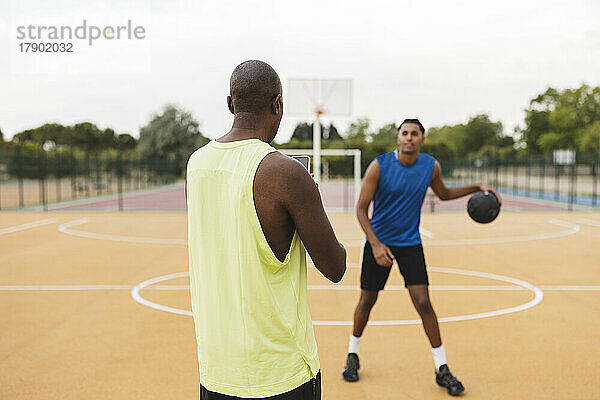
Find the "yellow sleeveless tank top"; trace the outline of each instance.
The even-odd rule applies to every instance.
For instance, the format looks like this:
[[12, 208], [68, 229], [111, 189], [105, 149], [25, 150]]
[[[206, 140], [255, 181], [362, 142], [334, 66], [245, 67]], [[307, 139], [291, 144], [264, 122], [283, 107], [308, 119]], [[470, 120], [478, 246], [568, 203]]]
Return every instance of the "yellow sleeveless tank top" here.
[[256, 138], [227, 143], [212, 141], [192, 154], [187, 165], [188, 242], [191, 300], [197, 341], [200, 383], [210, 391], [246, 398], [267, 397], [287, 392], [314, 378], [320, 368], [313, 328], [307, 302], [306, 251], [296, 231], [286, 259], [281, 263], [271, 250], [260, 226], [253, 199], [253, 179], [259, 164], [266, 155], [277, 150]]

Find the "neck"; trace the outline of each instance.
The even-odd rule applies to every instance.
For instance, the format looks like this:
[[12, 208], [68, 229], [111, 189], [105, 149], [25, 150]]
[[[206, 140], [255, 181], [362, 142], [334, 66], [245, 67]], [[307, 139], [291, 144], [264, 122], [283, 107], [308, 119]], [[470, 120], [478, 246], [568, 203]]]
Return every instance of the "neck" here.
[[270, 130], [266, 125], [264, 119], [259, 115], [244, 112], [240, 112], [235, 114], [232, 127], [228, 133], [216, 140], [220, 142], [229, 142], [247, 139], [258, 139], [268, 144], [271, 135]]
[[403, 164], [406, 165], [411, 165], [415, 163], [418, 157], [419, 152], [411, 153], [404, 153], [399, 151], [401, 150], [396, 150], [397, 159]]

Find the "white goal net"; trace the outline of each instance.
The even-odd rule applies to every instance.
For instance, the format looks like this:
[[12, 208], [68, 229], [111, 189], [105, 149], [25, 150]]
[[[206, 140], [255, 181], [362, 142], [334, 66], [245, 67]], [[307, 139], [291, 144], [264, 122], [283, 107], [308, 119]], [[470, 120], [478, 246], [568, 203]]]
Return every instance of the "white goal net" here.
[[[336, 212], [345, 212], [354, 210], [360, 192], [361, 182], [361, 151], [358, 149], [321, 149], [321, 165], [322, 177], [319, 187], [323, 200], [324, 205], [327, 211]], [[314, 167], [313, 149], [280, 149], [279, 151], [289, 156], [300, 155], [307, 155], [311, 157], [311, 171]]]

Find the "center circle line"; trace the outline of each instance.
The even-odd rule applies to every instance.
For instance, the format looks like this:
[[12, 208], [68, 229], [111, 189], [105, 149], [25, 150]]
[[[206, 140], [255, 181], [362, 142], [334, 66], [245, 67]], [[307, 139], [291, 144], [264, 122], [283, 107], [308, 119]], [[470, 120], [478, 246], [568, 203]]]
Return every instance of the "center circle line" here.
[[[541, 302], [544, 296], [542, 290], [531, 284], [519, 279], [496, 274], [478, 271], [449, 268], [433, 267], [427, 267], [430, 271], [435, 272], [455, 274], [482, 278], [486, 278], [512, 284], [516, 286], [530, 291], [534, 293], [534, 298], [527, 302], [516, 306], [486, 312], [447, 317], [438, 318], [438, 322], [443, 323], [470, 320], [493, 317], [522, 311], [535, 306]], [[189, 272], [178, 272], [149, 279], [134, 286], [131, 290], [131, 296], [136, 302], [154, 309], [180, 315], [192, 316], [192, 311], [180, 309], [149, 301], [140, 295], [141, 290], [156, 283], [178, 278], [189, 276]], [[415, 320], [381, 320], [369, 321], [368, 324], [377, 326], [408, 325], [421, 324], [421, 319]], [[354, 321], [346, 320], [337, 321], [335, 320], [315, 320], [312, 325], [319, 326], [351, 326]]]

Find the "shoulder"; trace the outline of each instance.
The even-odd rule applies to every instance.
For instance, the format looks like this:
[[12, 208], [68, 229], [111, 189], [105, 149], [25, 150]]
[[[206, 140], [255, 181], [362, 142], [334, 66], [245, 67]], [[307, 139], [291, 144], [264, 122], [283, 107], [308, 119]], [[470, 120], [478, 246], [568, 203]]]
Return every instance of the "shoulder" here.
[[432, 163], [437, 163], [437, 160], [432, 156], [426, 153], [419, 153], [419, 154], [418, 158], [429, 163], [434, 164]]
[[390, 152], [382, 154], [376, 157], [375, 160], [377, 160], [380, 162], [382, 162], [395, 157], [395, 150]]
[[256, 178], [272, 184], [290, 184], [296, 182], [301, 182], [304, 180], [312, 180], [308, 172], [301, 163], [290, 157], [283, 154], [278, 151], [272, 151], [264, 157], [260, 163], [256, 174]]
[[260, 163], [255, 175], [254, 184], [255, 195], [256, 197], [273, 199], [284, 208], [289, 210], [298, 208], [307, 203], [308, 199], [318, 197], [318, 193], [317, 188], [311, 176], [301, 163], [292, 158], [277, 151], [274, 151], [266, 155]]
[[260, 167], [266, 171], [277, 172], [283, 175], [294, 175], [299, 174], [302, 172], [307, 172], [303, 165], [291, 157], [285, 155], [278, 151], [275, 150], [265, 155], [260, 164]]
[[211, 146], [211, 142], [213, 141], [209, 141], [209, 142], [205, 144], [197, 149], [189, 156], [187, 165], [190, 166], [191, 163], [200, 158], [202, 158], [203, 153], [205, 153]]
[[374, 177], [378, 179], [379, 178], [380, 170], [380, 162], [378, 161], [378, 157], [374, 159], [373, 159], [367, 168], [365, 172], [364, 178], [367, 179], [374, 178]]
[[389, 160], [395, 159], [396, 155], [395, 151], [390, 151], [392, 152], [385, 153], [378, 156], [372, 162], [378, 164], [379, 167], [383, 167], [391, 161]]
[[436, 179], [440, 177], [441, 177], [441, 166], [437, 160], [435, 158], [431, 157], [433, 162], [431, 163], [433, 164], [432, 171], [432, 179]]

